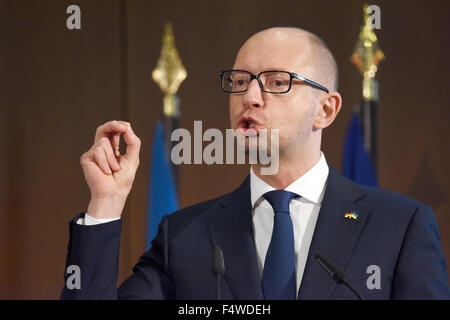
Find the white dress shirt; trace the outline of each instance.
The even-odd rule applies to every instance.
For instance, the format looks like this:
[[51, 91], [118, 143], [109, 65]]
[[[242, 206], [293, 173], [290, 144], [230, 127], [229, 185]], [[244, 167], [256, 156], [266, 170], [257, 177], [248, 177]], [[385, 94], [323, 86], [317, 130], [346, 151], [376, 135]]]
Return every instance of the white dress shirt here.
[[[326, 186], [329, 169], [323, 153], [321, 153], [321, 158], [312, 168], [299, 178], [284, 189], [302, 196], [291, 200], [290, 205], [290, 213], [294, 230], [295, 252], [295, 261], [297, 293], [300, 286], [308, 255], [309, 249], [323, 198]], [[252, 169], [250, 169], [250, 185], [254, 238], [257, 251], [258, 263], [261, 279], [266, 254], [270, 243], [273, 228], [274, 216], [274, 212], [269, 202], [262, 196], [267, 192], [271, 191], [275, 189], [255, 175]], [[84, 218], [78, 219], [77, 224], [82, 225], [94, 225], [108, 222], [120, 219], [121, 218], [101, 219], [96, 219], [86, 213]]]
[[[292, 192], [302, 196], [293, 199], [290, 203], [290, 215], [293, 223], [295, 248], [296, 292], [298, 293], [307, 259], [310, 246], [325, 190], [329, 169], [323, 153], [321, 153], [321, 158], [314, 166], [303, 175], [286, 187], [284, 190]], [[272, 207], [268, 201], [262, 195], [275, 189], [255, 175], [252, 169], [250, 171], [250, 187], [253, 222], [254, 238], [257, 252], [259, 272], [262, 279], [264, 262], [271, 239], [273, 229], [274, 217], [274, 212]]]
[[119, 218], [121, 217], [114, 218], [110, 218], [98, 219], [91, 216], [86, 212], [84, 218], [80, 218], [77, 220], [77, 224], [80, 225], [84, 225], [88, 226], [91, 225], [95, 225], [109, 222], [117, 220], [121, 219]]

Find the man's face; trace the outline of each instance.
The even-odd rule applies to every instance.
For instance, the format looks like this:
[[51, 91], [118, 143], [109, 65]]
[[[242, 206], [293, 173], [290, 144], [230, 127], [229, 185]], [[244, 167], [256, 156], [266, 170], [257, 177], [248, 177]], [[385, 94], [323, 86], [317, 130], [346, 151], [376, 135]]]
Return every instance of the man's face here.
[[[257, 81], [253, 80], [250, 84], [247, 91], [243, 93], [235, 93], [230, 95], [230, 112], [231, 128], [242, 132], [250, 127], [257, 131], [263, 128], [267, 130], [270, 137], [270, 129], [279, 129], [279, 147], [280, 157], [288, 153], [306, 151], [304, 145], [308, 143], [313, 130], [313, 124], [318, 105], [318, 93], [312, 88], [294, 79], [290, 92], [282, 94], [275, 94], [262, 92]], [[256, 75], [263, 71], [276, 70], [293, 72], [314, 80], [309, 44], [309, 40], [300, 37], [288, 38], [285, 34], [272, 32], [266, 35], [260, 33], [247, 41], [238, 53], [233, 69], [246, 70]]]

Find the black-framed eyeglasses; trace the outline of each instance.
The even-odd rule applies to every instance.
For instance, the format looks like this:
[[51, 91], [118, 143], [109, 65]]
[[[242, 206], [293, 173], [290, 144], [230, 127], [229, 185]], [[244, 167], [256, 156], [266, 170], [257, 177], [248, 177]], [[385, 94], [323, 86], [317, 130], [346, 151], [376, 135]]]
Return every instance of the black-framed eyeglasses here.
[[329, 93], [329, 90], [323, 86], [298, 74], [286, 71], [278, 71], [276, 70], [264, 71], [256, 75], [244, 70], [225, 70], [220, 73], [221, 85], [222, 90], [228, 93], [241, 93], [247, 91], [249, 85], [253, 79], [256, 79], [262, 91], [267, 93], [280, 94], [286, 93], [291, 90], [292, 83], [294, 78], [304, 82], [314, 87]]

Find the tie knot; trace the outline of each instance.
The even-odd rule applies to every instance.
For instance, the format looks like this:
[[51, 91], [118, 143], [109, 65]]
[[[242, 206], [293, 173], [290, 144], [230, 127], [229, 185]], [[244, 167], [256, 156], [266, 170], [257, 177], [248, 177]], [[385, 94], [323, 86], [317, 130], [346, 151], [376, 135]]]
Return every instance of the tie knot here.
[[265, 193], [263, 197], [270, 203], [275, 213], [288, 213], [289, 215], [289, 204], [292, 199], [299, 196], [296, 194], [288, 191], [282, 190], [276, 190]]

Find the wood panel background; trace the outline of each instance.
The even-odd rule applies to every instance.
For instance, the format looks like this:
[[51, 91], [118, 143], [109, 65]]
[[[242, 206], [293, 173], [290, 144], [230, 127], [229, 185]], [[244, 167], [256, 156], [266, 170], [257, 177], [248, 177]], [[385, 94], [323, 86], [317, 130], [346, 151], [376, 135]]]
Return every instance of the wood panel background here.
[[[89, 192], [82, 175], [79, 158], [92, 144], [96, 127], [107, 120], [120, 119], [131, 121], [135, 131], [142, 139], [141, 164], [125, 211], [120, 258], [120, 282], [130, 275], [132, 267], [144, 251], [150, 153], [155, 121], [162, 116], [162, 95], [150, 76], [159, 56], [164, 23], [170, 20], [173, 24], [177, 46], [189, 76], [179, 89], [182, 116], [180, 126], [193, 132], [193, 120], [203, 120], [203, 128], [228, 128], [228, 98], [218, 88], [218, 72], [232, 66], [237, 49], [251, 34], [270, 26], [298, 26], [316, 33], [326, 41], [335, 55], [340, 69], [340, 90], [345, 104], [336, 122], [324, 134], [323, 149], [329, 163], [340, 170], [344, 136], [354, 105], [359, 101], [361, 77], [349, 60], [357, 38], [362, 18], [362, 2], [350, 0], [340, 1], [237, 1], [141, 1], [109, 0], [45, 1], [1, 0], [0, 9], [0, 299], [58, 299], [62, 287], [69, 220], [88, 206]], [[381, 187], [409, 195], [432, 206], [436, 214], [447, 259], [450, 255], [450, 209], [448, 127], [449, 107], [447, 98], [450, 48], [448, 37], [450, 4], [446, 1], [371, 1], [381, 7], [381, 29], [377, 33], [387, 60], [381, 64], [377, 76], [380, 84], [379, 127], [379, 178]], [[248, 172], [248, 165], [181, 165], [180, 170], [180, 205], [184, 207], [228, 192], [239, 185]], [[66, 28], [66, 7], [75, 3], [81, 7], [81, 30], [71, 31]]]

